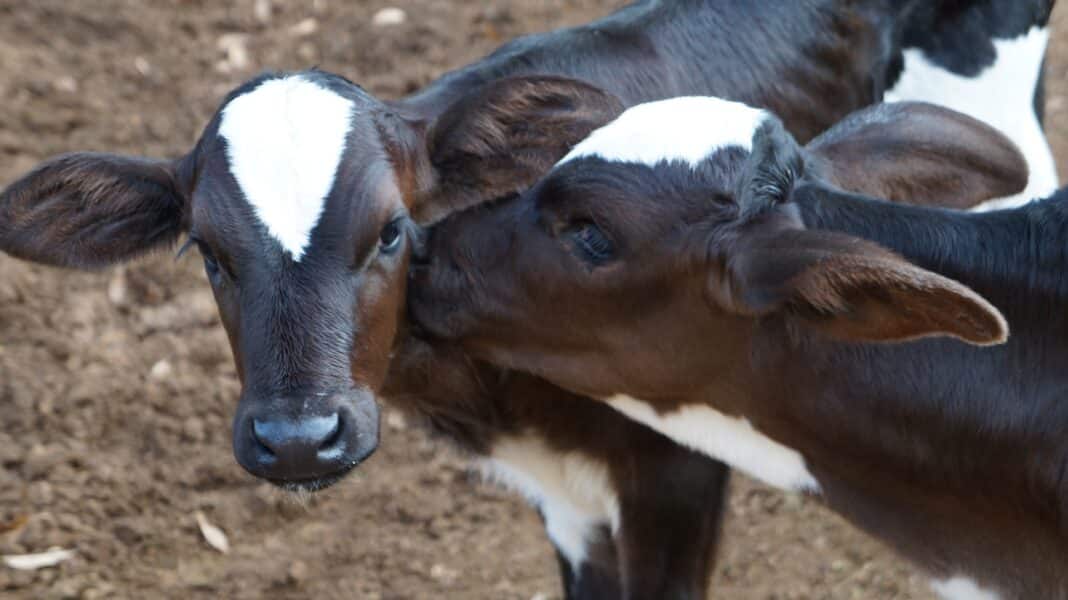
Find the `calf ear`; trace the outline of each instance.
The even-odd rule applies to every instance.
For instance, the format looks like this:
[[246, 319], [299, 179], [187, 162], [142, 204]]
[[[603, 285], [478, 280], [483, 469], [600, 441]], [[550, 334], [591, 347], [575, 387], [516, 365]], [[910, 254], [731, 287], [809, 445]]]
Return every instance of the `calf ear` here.
[[994, 199], [1019, 194], [1026, 186], [1029, 174], [1026, 161], [1013, 142], [991, 126], [959, 112], [926, 103], [901, 102], [876, 105], [854, 113], [809, 143], [807, 147], [820, 174], [837, 187], [898, 202], [963, 209]]
[[745, 163], [735, 196], [737, 204], [743, 217], [759, 213], [776, 204], [787, 202], [797, 182], [805, 173], [804, 154], [794, 138], [785, 128], [778, 118], [769, 115], [753, 135], [751, 153]]
[[784, 314], [839, 340], [861, 342], [897, 342], [933, 336], [951, 336], [975, 345], [989, 345], [1003, 343], [1008, 337], [1008, 325], [998, 310], [968, 287], [945, 277], [918, 267], [880, 246], [849, 236], [822, 231], [789, 230], [773, 235], [763, 235], [742, 240], [728, 263], [726, 292], [733, 309], [749, 315]]
[[577, 143], [621, 113], [623, 107], [619, 100], [594, 86], [573, 79], [545, 76], [510, 77], [493, 82], [458, 100], [433, 123], [427, 135], [429, 155], [435, 174], [435, 185], [417, 200], [412, 213], [419, 223], [429, 224], [452, 212], [522, 191], [542, 176]]
[[97, 268], [132, 258], [155, 248], [173, 243], [183, 230], [184, 201], [175, 182], [176, 163], [102, 154], [77, 153], [59, 156], [45, 162], [0, 193], [0, 250], [22, 259], [51, 265], [80, 268]]

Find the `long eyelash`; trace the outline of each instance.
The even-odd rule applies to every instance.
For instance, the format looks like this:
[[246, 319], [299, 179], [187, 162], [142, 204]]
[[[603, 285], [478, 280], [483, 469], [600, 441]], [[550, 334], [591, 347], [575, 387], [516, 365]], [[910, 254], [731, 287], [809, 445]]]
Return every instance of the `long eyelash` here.
[[420, 256], [425, 252], [425, 246], [426, 234], [425, 230], [410, 219], [404, 219], [402, 226], [410, 241], [413, 255]]
[[196, 242], [195, 238], [190, 235], [185, 242], [177, 251], [175, 255], [175, 261], [180, 260], [184, 255]]

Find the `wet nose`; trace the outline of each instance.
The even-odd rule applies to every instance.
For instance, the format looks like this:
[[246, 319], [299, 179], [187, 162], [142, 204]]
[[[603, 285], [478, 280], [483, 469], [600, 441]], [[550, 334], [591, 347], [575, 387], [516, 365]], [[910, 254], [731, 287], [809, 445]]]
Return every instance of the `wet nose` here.
[[255, 414], [239, 414], [235, 420], [234, 450], [239, 463], [253, 475], [282, 484], [306, 484], [317, 488], [331, 483], [367, 457], [377, 445], [377, 413], [361, 419], [358, 411], [340, 407], [332, 410], [323, 410], [318, 414], [296, 414], [283, 410], [249, 411]]
[[256, 462], [264, 468], [266, 477], [283, 478], [296, 472], [309, 478], [324, 475], [337, 470], [342, 464], [338, 461], [343, 458], [345, 446], [342, 436], [342, 422], [338, 413], [327, 416], [302, 418], [298, 420], [279, 418], [252, 419], [253, 450]]

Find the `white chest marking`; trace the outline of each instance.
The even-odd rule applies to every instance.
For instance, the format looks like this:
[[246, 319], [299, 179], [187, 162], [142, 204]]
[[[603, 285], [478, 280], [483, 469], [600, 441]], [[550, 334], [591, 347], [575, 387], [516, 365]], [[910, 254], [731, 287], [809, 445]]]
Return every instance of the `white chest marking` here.
[[351, 101], [300, 76], [266, 80], [250, 91], [233, 99], [223, 110], [219, 133], [226, 139], [229, 168], [259, 220], [295, 261], [300, 261], [309, 242], [312, 231], [320, 219], [326, 198], [333, 186], [337, 169], [343, 154], [354, 107]]
[[657, 414], [649, 404], [629, 396], [617, 395], [606, 400], [608, 404], [632, 419], [648, 426], [682, 445], [703, 453], [770, 485], [782, 489], [820, 493], [819, 483], [808, 470], [802, 457], [798, 452], [771, 439], [758, 431], [746, 420], [727, 416], [709, 407], [692, 405], [667, 414]]
[[641, 163], [652, 166], [661, 161], [681, 160], [695, 166], [718, 149], [736, 145], [750, 151], [754, 133], [767, 117], [767, 112], [743, 104], [712, 97], [679, 97], [637, 105], [623, 112], [617, 119], [595, 131], [572, 149], [557, 165], [577, 158], [595, 156], [611, 161]]
[[997, 61], [973, 78], [960, 76], [933, 64], [917, 48], [905, 51], [904, 69], [900, 80], [885, 96], [886, 101], [924, 101], [948, 107], [983, 121], [996, 128], [1016, 143], [1028, 163], [1030, 175], [1026, 189], [1018, 195], [984, 203], [977, 210], [988, 210], [1016, 206], [1051, 194], [1058, 188], [1058, 178], [1052, 153], [1033, 108], [1033, 98], [1049, 36], [1048, 29], [1035, 27], [1027, 34], [1011, 40], [994, 40]]
[[982, 589], [973, 581], [964, 577], [954, 577], [947, 580], [932, 582], [931, 586], [935, 593], [945, 600], [1001, 600], [998, 594]]
[[561, 453], [549, 447], [540, 439], [532, 435], [504, 438], [495, 443], [489, 458], [480, 463], [485, 477], [518, 492], [542, 511], [548, 536], [577, 574], [588, 553], [588, 542], [596, 527], [608, 525], [614, 533], [619, 527], [619, 502], [605, 466], [577, 453]]

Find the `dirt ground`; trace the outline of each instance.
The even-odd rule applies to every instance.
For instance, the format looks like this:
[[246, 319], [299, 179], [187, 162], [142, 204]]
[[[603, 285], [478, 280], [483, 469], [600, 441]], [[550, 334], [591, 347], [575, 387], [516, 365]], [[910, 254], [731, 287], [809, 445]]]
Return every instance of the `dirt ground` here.
[[[238, 389], [231, 357], [198, 261], [157, 257], [120, 270], [84, 275], [35, 267], [0, 256], [0, 554], [38, 552], [54, 546], [77, 549], [76, 557], [56, 568], [24, 573], [0, 566], [0, 598], [556, 598], [559, 594], [554, 560], [533, 511], [509, 494], [479, 483], [466, 471], [464, 458], [390, 411], [380, 452], [346, 482], [300, 505], [242, 472], [231, 456], [230, 421]], [[589, 20], [622, 3], [618, 0], [516, 0], [492, 3], [415, 0], [397, 1], [408, 21], [392, 27], [373, 26], [371, 16], [386, 5], [374, 0], [242, 0], [224, 3], [207, 0], [0, 0], [0, 186], [55, 152], [90, 149], [172, 157], [188, 149], [226, 91], [262, 68], [300, 68], [315, 64], [344, 74], [385, 98], [414, 90], [448, 69], [472, 61], [514, 35]], [[723, 551], [714, 584], [716, 597], [743, 599], [830, 598], [931, 598], [922, 575], [814, 503], [777, 493], [736, 476]], [[1057, 155], [1068, 157], [1068, 41], [1054, 39], [1047, 119]], [[226, 556], [210, 548], [197, 530], [196, 511], [227, 532], [232, 548]], [[1055, 30], [1068, 30], [1068, 6], [1058, 11]]]

